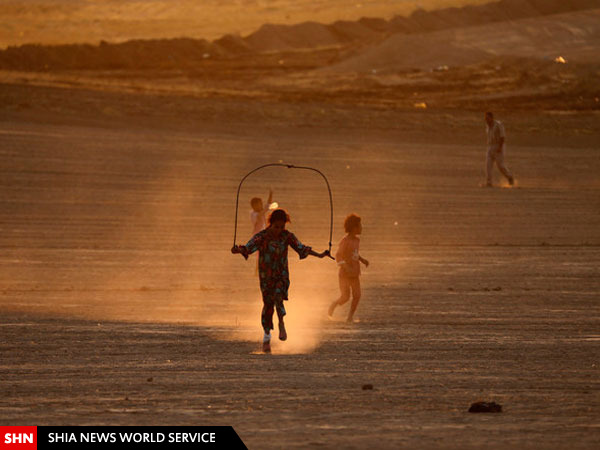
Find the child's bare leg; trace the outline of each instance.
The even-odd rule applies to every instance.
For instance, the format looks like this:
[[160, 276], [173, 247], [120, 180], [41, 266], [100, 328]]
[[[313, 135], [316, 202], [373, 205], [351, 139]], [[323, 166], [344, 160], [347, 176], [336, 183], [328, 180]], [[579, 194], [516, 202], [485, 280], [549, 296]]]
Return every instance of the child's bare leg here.
[[279, 323], [279, 339], [283, 341], [287, 340], [287, 333], [285, 327], [284, 321], [284, 317], [286, 313], [283, 303], [283, 299], [278, 299], [276, 303], [276, 309], [278, 317]]
[[350, 280], [350, 284], [352, 291], [352, 301], [350, 309], [347, 318], [347, 322], [352, 322], [354, 314], [356, 310], [361, 297], [361, 291], [360, 280], [358, 277]]
[[339, 284], [341, 295], [338, 299], [331, 303], [328, 310], [328, 315], [331, 317], [334, 311], [337, 306], [345, 304], [350, 298], [350, 284], [349, 279], [343, 276], [339, 276]]
[[270, 330], [273, 329], [273, 317], [274, 309], [275, 305], [272, 299], [268, 299], [263, 297], [263, 308], [261, 314], [261, 322], [264, 332], [263, 342], [262, 347], [264, 353], [271, 353], [270, 341], [271, 337], [270, 334]]

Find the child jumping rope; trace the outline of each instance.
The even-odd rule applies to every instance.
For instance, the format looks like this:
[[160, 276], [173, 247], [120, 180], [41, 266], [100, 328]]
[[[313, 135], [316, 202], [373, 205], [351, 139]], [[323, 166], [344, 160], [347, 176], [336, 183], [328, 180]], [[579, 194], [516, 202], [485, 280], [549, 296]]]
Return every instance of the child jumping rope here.
[[329, 251], [318, 253], [314, 252], [311, 248], [302, 244], [294, 234], [285, 229], [286, 224], [290, 221], [288, 214], [282, 209], [277, 209], [270, 214], [268, 227], [254, 235], [246, 245], [236, 245], [231, 249], [231, 253], [241, 253], [246, 259], [250, 254], [259, 251], [259, 278], [263, 301], [263, 307], [261, 315], [261, 323], [264, 331], [263, 344], [263, 352], [270, 353], [271, 349], [270, 344], [271, 337], [270, 332], [273, 328], [273, 314], [276, 309], [279, 321], [279, 339], [284, 341], [288, 338], [284, 323], [285, 309], [282, 301], [288, 300], [288, 291], [290, 283], [288, 265], [288, 246], [292, 247], [299, 255], [301, 260], [310, 255], [321, 258], [329, 255]]
[[350, 298], [352, 292], [352, 303], [347, 318], [347, 322], [352, 322], [354, 314], [356, 310], [361, 297], [360, 276], [360, 263], [363, 263], [367, 268], [370, 262], [360, 256], [359, 251], [360, 240], [358, 237], [362, 231], [361, 218], [355, 214], [351, 214], [345, 218], [344, 227], [347, 234], [340, 242], [338, 250], [335, 258], [339, 267], [338, 277], [341, 296], [330, 305], [328, 311], [328, 316], [332, 316], [336, 307], [345, 304]]

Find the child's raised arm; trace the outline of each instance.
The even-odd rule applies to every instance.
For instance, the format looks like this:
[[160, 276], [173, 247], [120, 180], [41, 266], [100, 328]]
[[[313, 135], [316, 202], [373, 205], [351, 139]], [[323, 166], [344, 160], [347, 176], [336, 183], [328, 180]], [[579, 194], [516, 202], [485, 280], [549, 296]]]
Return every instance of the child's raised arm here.
[[263, 211], [262, 209], [263, 214], [267, 214], [270, 210], [270, 207], [272, 203], [273, 199], [273, 193], [271, 189], [269, 191], [269, 195], [267, 201], [263, 206]]

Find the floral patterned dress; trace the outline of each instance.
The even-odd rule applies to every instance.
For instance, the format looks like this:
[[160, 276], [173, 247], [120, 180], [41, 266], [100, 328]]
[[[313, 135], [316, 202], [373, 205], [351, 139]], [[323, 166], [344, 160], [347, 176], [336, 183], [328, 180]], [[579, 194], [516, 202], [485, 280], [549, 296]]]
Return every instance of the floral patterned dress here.
[[258, 265], [260, 286], [264, 303], [262, 315], [262, 326], [267, 331], [273, 328], [272, 319], [274, 308], [277, 308], [277, 312], [280, 319], [286, 314], [282, 301], [288, 299], [288, 290], [290, 285], [288, 263], [288, 247], [292, 247], [299, 255], [302, 260], [310, 254], [311, 247], [303, 245], [294, 234], [284, 229], [277, 239], [270, 234], [269, 228], [254, 235], [246, 245], [242, 247], [242, 254], [248, 255], [258, 251], [259, 255]]

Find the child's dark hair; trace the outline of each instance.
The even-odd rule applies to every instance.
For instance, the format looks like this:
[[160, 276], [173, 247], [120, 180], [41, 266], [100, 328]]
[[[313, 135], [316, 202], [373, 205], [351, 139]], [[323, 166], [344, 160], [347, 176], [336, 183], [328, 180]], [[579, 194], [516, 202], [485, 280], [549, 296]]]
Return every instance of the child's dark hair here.
[[286, 211], [282, 209], [275, 209], [270, 215], [268, 220], [270, 225], [277, 221], [284, 221], [284, 223], [286, 223], [290, 222], [290, 218]]
[[361, 219], [358, 215], [354, 214], [349, 214], [346, 218], [344, 222], [344, 228], [345, 232], [349, 233], [357, 226], [361, 223]]

